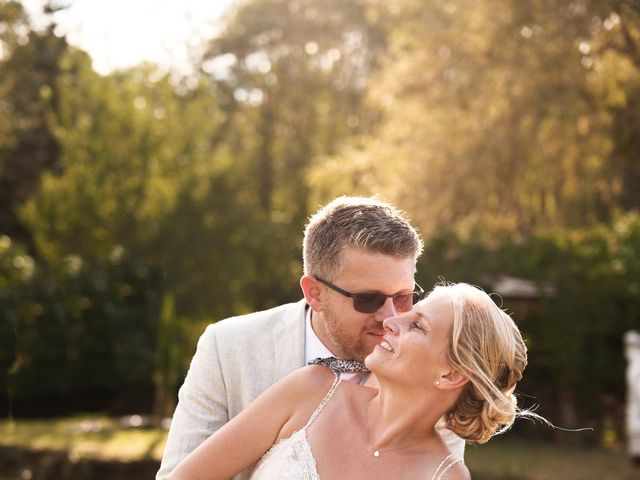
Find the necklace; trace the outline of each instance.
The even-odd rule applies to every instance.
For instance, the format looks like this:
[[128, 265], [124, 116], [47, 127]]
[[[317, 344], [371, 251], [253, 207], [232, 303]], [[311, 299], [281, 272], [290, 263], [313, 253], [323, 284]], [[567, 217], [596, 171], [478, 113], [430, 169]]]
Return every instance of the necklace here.
[[[419, 442], [409, 445], [402, 445], [382, 450], [373, 443], [370, 451], [373, 457], [378, 458], [384, 453], [388, 453], [399, 450], [420, 448], [419, 446], [425, 444], [421, 441], [417, 441]], [[367, 430], [369, 430], [369, 419], [365, 414], [365, 425]]]
[[[401, 446], [393, 448], [383, 450], [383, 452], [388, 453], [398, 450], [407, 449], [413, 448], [417, 446], [417, 443], [416, 445], [408, 446]], [[380, 457], [382, 453], [380, 449], [374, 449], [372, 453], [373, 457], [379, 458]]]
[[422, 449], [424, 445], [424, 442], [418, 441], [419, 442], [407, 445], [402, 445], [390, 448], [386, 448], [382, 450], [376, 447], [375, 443], [373, 444], [371, 453], [373, 457], [378, 458], [384, 453], [386, 454], [392, 452], [400, 450], [412, 450], [417, 448]]

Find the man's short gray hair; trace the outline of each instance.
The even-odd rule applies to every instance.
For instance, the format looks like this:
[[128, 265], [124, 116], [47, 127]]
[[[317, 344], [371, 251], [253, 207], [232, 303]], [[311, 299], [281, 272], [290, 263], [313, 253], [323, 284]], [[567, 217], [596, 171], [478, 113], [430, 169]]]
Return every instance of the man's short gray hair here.
[[329, 280], [342, 273], [343, 265], [343, 250], [349, 247], [358, 248], [368, 252], [382, 254], [404, 258], [413, 258], [414, 263], [422, 252], [423, 243], [418, 234], [401, 212], [389, 204], [372, 198], [342, 196], [333, 200], [311, 216], [305, 230], [303, 246], [304, 273], [308, 275], [318, 275]]

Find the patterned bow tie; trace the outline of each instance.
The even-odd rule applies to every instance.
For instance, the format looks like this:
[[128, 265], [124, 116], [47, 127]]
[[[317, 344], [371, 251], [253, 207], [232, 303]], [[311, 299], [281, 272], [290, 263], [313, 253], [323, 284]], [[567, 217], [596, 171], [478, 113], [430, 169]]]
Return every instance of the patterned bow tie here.
[[334, 372], [338, 374], [345, 373], [370, 373], [369, 369], [361, 362], [353, 360], [345, 360], [332, 357], [327, 357], [325, 358], [317, 358], [308, 362], [309, 365], [316, 364], [326, 366]]

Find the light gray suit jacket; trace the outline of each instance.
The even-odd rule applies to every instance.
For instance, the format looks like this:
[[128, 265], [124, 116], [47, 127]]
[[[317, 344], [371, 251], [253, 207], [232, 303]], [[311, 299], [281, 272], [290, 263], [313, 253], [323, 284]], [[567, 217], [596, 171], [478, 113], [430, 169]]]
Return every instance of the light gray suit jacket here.
[[[223, 320], [209, 326], [201, 336], [184, 383], [179, 392], [179, 401], [173, 417], [160, 469], [156, 475], [157, 480], [165, 479], [178, 463], [207, 438], [247, 406], [261, 393], [274, 383], [304, 364], [305, 328], [305, 300], [295, 303], [283, 305], [269, 310]], [[248, 478], [249, 471], [235, 478]]]
[[[267, 388], [296, 369], [304, 366], [305, 330], [305, 311], [306, 303], [304, 299], [299, 302], [280, 306], [269, 310], [223, 320], [209, 326], [200, 338], [185, 381], [179, 392], [179, 401], [173, 417], [160, 469], [155, 480], [164, 480], [183, 458], [247, 406]], [[464, 441], [441, 425], [437, 429], [455, 456], [463, 457]], [[239, 480], [249, 479], [251, 468], [234, 478]]]

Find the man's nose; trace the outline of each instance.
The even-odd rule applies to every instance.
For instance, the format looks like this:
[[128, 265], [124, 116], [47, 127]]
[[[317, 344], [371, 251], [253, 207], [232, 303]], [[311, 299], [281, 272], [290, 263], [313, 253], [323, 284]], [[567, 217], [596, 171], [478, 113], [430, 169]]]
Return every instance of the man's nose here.
[[397, 314], [395, 307], [394, 302], [392, 297], [388, 297], [378, 311], [377, 311], [375, 316], [378, 321], [382, 322], [386, 319], [391, 317], [395, 317]]
[[399, 318], [395, 316], [391, 316], [386, 318], [383, 320], [383, 325], [385, 329], [389, 332], [394, 335], [396, 335], [400, 332]]

